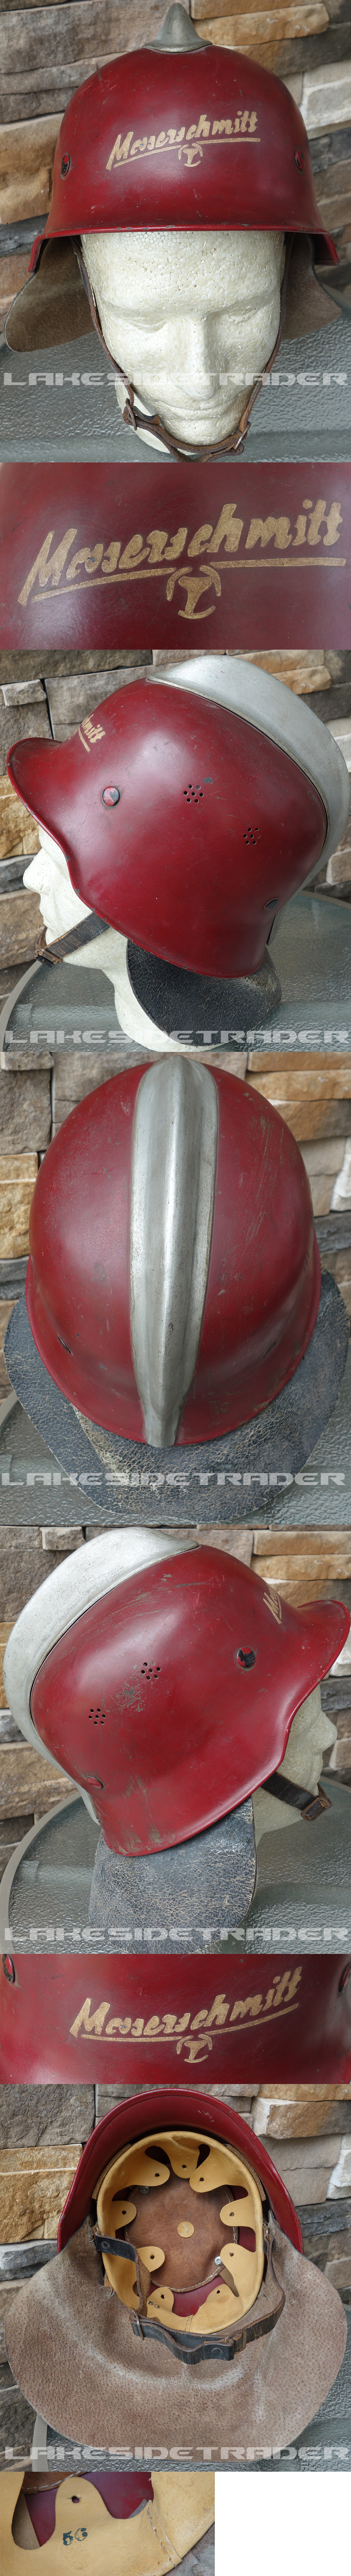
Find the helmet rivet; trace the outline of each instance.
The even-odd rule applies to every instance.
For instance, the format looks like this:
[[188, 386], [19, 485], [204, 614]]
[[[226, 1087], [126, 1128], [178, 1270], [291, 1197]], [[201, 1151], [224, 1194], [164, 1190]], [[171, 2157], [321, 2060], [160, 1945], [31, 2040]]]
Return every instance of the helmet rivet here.
[[305, 165], [304, 155], [296, 149], [295, 156], [295, 161], [296, 165], [299, 170], [303, 170]]
[[242, 1668], [247, 1669], [251, 1669], [255, 1663], [256, 1657], [254, 1649], [248, 1650], [239, 1649], [238, 1652], [237, 1659]]
[[70, 155], [67, 153], [63, 155], [61, 163], [61, 175], [63, 178], [68, 174], [71, 164]]
[[339, 1992], [343, 1991], [350, 1978], [351, 1972], [351, 1964], [349, 1963], [344, 1968], [340, 1979], [339, 1988]]
[[120, 800], [120, 791], [116, 785], [111, 785], [105, 787], [101, 795], [101, 800], [106, 807], [116, 806]]

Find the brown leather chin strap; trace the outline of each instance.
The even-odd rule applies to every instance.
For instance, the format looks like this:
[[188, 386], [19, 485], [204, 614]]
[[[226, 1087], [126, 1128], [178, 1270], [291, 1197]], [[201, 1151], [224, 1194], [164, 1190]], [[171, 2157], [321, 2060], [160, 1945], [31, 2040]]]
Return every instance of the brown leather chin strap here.
[[295, 1809], [299, 1810], [302, 1820], [309, 1822], [317, 1820], [321, 1814], [331, 1808], [331, 1801], [318, 1783], [318, 1791], [314, 1794], [303, 1787], [296, 1784], [276, 1770], [262, 1783], [262, 1788], [281, 1801]]
[[57, 938], [55, 943], [46, 944], [46, 927], [41, 932], [36, 947], [35, 955], [37, 959], [60, 964], [66, 956], [83, 949], [104, 932], [108, 930], [110, 926], [106, 919], [99, 916], [92, 911], [87, 918], [79, 922], [68, 932]]
[[[156, 2340], [172, 2348], [177, 2357], [192, 2365], [209, 2360], [230, 2361], [246, 2350], [246, 2345], [262, 2339], [274, 2331], [285, 2306], [285, 2291], [280, 2287], [274, 2270], [272, 2244], [273, 2224], [271, 2216], [264, 2223], [264, 2237], [267, 2262], [265, 2285], [266, 2294], [272, 2293], [272, 2303], [262, 2315], [256, 2317], [254, 2309], [248, 2310], [243, 2320], [230, 2326], [221, 2339], [220, 2333], [204, 2332], [202, 2336], [172, 2331], [172, 2327], [163, 2325], [146, 2314], [150, 2287], [150, 2276], [130, 2240], [103, 2237], [95, 2226], [93, 2231], [96, 2250], [102, 2254], [103, 2250], [133, 2261], [135, 2265], [139, 2303], [138, 2312], [130, 2312], [130, 2321], [133, 2333], [145, 2340]], [[221, 2267], [217, 2269], [216, 2278], [232, 2288], [232, 2284], [226, 2271], [224, 2247]]]
[[135, 2267], [139, 2306], [138, 2315], [147, 2316], [147, 2301], [150, 2293], [151, 2275], [141, 2259], [138, 2251], [126, 2236], [110, 2238], [101, 2234], [97, 2226], [93, 2228], [94, 2242], [97, 2250], [102, 2253], [107, 2252], [121, 2258], [125, 2261], [131, 2261]]
[[[206, 446], [196, 446], [185, 440], [181, 442], [171, 436], [158, 414], [150, 415], [145, 411], [138, 410], [138, 396], [123, 370], [112, 356], [103, 337], [94, 296], [82, 255], [80, 238], [71, 236], [71, 241], [88, 298], [93, 323], [107, 359], [126, 391], [126, 403], [122, 415], [124, 423], [136, 431], [148, 431], [157, 437], [172, 456], [181, 461], [188, 459], [201, 462], [220, 461], [221, 456], [241, 451], [248, 431], [252, 409], [261, 389], [262, 374], [253, 386], [239, 422], [233, 431], [222, 440]], [[267, 363], [268, 372], [274, 363], [279, 351], [285, 320], [290, 263], [295, 236], [290, 234], [287, 239], [283, 281], [281, 289], [279, 329], [274, 348]]]

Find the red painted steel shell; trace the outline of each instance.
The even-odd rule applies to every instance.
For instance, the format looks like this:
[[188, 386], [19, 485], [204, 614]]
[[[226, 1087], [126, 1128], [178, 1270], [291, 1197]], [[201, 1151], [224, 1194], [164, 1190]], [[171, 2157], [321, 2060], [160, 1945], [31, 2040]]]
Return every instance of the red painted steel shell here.
[[[102, 669], [106, 650], [135, 649], [139, 660], [141, 636], [158, 648], [198, 648], [210, 638], [212, 650], [233, 650], [233, 632], [237, 651], [275, 648], [278, 624], [280, 647], [290, 646], [293, 635], [305, 649], [328, 628], [328, 644], [339, 649], [351, 645], [351, 617], [349, 563], [351, 547], [351, 482], [349, 465], [337, 462], [309, 465], [308, 482], [311, 510], [302, 514], [306, 483], [303, 465], [285, 462], [240, 464], [227, 458], [224, 464], [165, 463], [160, 454], [157, 464], [157, 506], [155, 510], [155, 469], [153, 464], [77, 463], [33, 464], [0, 466], [0, 506], [3, 646], [10, 649], [99, 651]], [[309, 543], [313, 511], [317, 511], [314, 544]], [[206, 639], [197, 631], [206, 620]], [[157, 550], [152, 538], [157, 524]]]
[[[293, 1955], [204, 1957], [92, 1955], [34, 1955], [15, 1954], [0, 1968], [2, 2082], [51, 2082], [160, 2085], [223, 2084], [349, 2083], [351, 2076], [351, 1974], [349, 1954], [300, 1956]], [[213, 2098], [208, 2112], [215, 2131], [222, 2108]], [[152, 2126], [159, 2111], [159, 2093], [153, 2097]], [[130, 2136], [133, 2111], [127, 2113]]]
[[[218, 1136], [212, 1232], [205, 1300], [195, 1370], [178, 1426], [177, 1447], [220, 1436], [260, 1412], [291, 1378], [310, 1341], [319, 1305], [321, 1269], [307, 1172], [294, 1137], [267, 1100], [217, 1068], [213, 1073], [218, 1098]], [[138, 1090], [147, 1068], [139, 1065], [114, 1078], [79, 1103], [50, 1146], [38, 1174], [31, 1205], [26, 1296], [29, 1321], [37, 1349], [55, 1384], [88, 1419], [129, 1439], [146, 1441], [144, 1416], [134, 1374], [130, 1314], [130, 1203], [133, 1124]]]
[[[241, 1563], [205, 1546], [132, 1575], [86, 1609], [60, 1637], [39, 1666], [31, 1691], [31, 1714], [42, 1741], [65, 1771], [92, 1795], [108, 1847], [131, 1856], [171, 1847], [206, 1828], [243, 1800], [283, 1761], [294, 1712], [330, 1669], [350, 1630], [351, 1618], [343, 1603], [318, 1601], [294, 1610]], [[245, 1653], [254, 1656], [251, 1668], [239, 1660]]]
[[[309, 143], [302, 117], [285, 85], [253, 59], [234, 50], [208, 45], [203, 52], [162, 54], [143, 48], [105, 64], [76, 91], [65, 112], [56, 145], [51, 205], [43, 239], [91, 232], [142, 229], [269, 229], [311, 234], [319, 248], [319, 256], [334, 261], [337, 256], [330, 236], [323, 228], [315, 194]], [[30, 266], [34, 269], [39, 249], [35, 243]]]
[[219, 2141], [246, 2157], [262, 2184], [281, 2227], [298, 2251], [303, 2252], [303, 2242], [299, 2220], [291, 2197], [265, 2149], [244, 2120], [229, 2108], [197, 2092], [186, 2094], [180, 2088], [178, 2092], [157, 2092], [157, 2103], [154, 2094], [143, 2094], [120, 2107], [115, 2107], [99, 2122], [85, 2145], [59, 2221], [57, 2243], [58, 2251], [63, 2250], [89, 2213], [94, 2190], [110, 2161], [132, 2142], [167, 2129], [192, 2130]]
[[[289, 900], [320, 858], [326, 834], [326, 813], [320, 795], [296, 761], [249, 721], [207, 698], [140, 678], [101, 703], [66, 744], [49, 744], [34, 737], [15, 742], [8, 756], [8, 773], [20, 797], [63, 848], [74, 890], [83, 902], [141, 947], [186, 968], [220, 977], [237, 976], [260, 968], [276, 911]], [[103, 803], [104, 788], [112, 783], [119, 788], [118, 804]]]

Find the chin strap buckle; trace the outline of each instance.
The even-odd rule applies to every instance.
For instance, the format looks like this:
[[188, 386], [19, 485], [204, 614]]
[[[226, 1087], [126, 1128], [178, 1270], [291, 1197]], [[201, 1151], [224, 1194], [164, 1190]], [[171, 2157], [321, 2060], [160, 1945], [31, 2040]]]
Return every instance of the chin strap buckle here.
[[331, 1808], [331, 1800], [321, 1788], [318, 1783], [318, 1790], [315, 1797], [307, 1797], [306, 1802], [302, 1810], [303, 1821], [313, 1821], [317, 1818], [325, 1811]]
[[282, 1775], [281, 1771], [277, 1769], [262, 1783], [262, 1787], [271, 1795], [300, 1812], [302, 1821], [312, 1822], [318, 1819], [320, 1815], [331, 1807], [331, 1801], [319, 1783], [317, 1792], [313, 1794], [304, 1787], [298, 1785]]

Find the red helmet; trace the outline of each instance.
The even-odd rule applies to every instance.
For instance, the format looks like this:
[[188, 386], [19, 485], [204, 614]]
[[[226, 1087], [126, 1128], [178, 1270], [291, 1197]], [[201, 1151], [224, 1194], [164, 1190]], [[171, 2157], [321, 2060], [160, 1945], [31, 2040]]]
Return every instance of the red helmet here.
[[280, 683], [238, 658], [202, 655], [171, 669], [167, 676], [138, 678], [101, 703], [66, 743], [57, 745], [27, 738], [14, 745], [8, 757], [8, 772], [17, 793], [62, 848], [75, 892], [88, 907], [140, 947], [183, 968], [224, 979], [248, 974], [260, 967], [276, 912], [340, 842], [347, 823], [350, 795], [347, 765], [328, 730]]
[[168, 1849], [205, 1830], [248, 1798], [282, 1764], [295, 1712], [331, 1668], [350, 1630], [350, 1612], [342, 1603], [318, 1601], [295, 1610], [243, 1564], [217, 1550], [192, 1543], [187, 1550], [176, 1540], [134, 1531], [100, 1537], [54, 1572], [20, 1614], [5, 1652], [5, 1682], [11, 1713], [33, 1745], [44, 1751], [88, 1793], [110, 1849], [132, 1857]]
[[[351, 2075], [351, 1964], [349, 1955], [298, 1957], [285, 1954], [206, 1957], [98, 1955], [51, 1955], [36, 1955], [34, 1978], [32, 1956], [4, 1954], [0, 1967], [3, 2082], [115, 2084], [192, 2085], [196, 2065], [202, 2084], [332, 2083], [348, 2085]], [[207, 2106], [213, 2130], [229, 2115], [213, 2097]], [[119, 2135], [133, 2137], [135, 2102], [122, 2105], [127, 2127]], [[156, 2111], [163, 2120], [165, 2105], [159, 2089]], [[143, 2097], [142, 2118], [148, 2118], [148, 2104]], [[156, 2105], [154, 2093], [151, 2119], [154, 2124]]]
[[321, 1272], [307, 1173], [294, 1137], [269, 1102], [226, 1073], [205, 1067], [179, 1054], [124, 1072], [81, 1101], [52, 1143], [39, 1172], [31, 1204], [27, 1300], [29, 1321], [38, 1352], [56, 1385], [88, 1419], [131, 1440], [148, 1441], [156, 1448], [205, 1441], [237, 1427], [262, 1410], [292, 1377], [310, 1341], [319, 1307]]
[[303, 2242], [299, 2219], [291, 2197], [260, 2139], [256, 2137], [239, 2114], [202, 2092], [184, 2091], [173, 2087], [169, 2093], [161, 2088], [157, 2093], [141, 2094], [120, 2106], [114, 2106], [96, 2126], [84, 2148], [59, 2221], [57, 2251], [61, 2252], [84, 2222], [102, 2177], [115, 2157], [135, 2142], [160, 2139], [168, 2129], [171, 2144], [175, 2146], [177, 2130], [184, 2145], [184, 2132], [209, 2142], [220, 2142], [248, 2159], [249, 2169], [259, 2180], [284, 2233], [299, 2252], [303, 2254]]
[[[9, 346], [27, 348], [75, 336], [89, 327], [89, 307], [70, 245], [79, 250], [81, 234], [141, 230], [271, 230], [309, 241], [324, 264], [338, 260], [332, 238], [323, 228], [315, 194], [309, 145], [302, 117], [286, 85], [246, 54], [203, 41], [183, 10], [171, 7], [157, 43], [127, 53], [102, 66], [73, 96], [63, 117], [55, 152], [51, 206], [44, 234], [33, 244], [28, 281], [9, 316], [5, 334]], [[287, 328], [295, 334], [333, 317], [333, 310], [310, 277], [310, 248], [300, 274], [297, 267], [288, 282]], [[91, 321], [100, 328], [93, 296], [88, 287]]]
[[52, 199], [44, 239], [100, 231], [174, 229], [272, 229], [313, 236], [321, 258], [335, 260], [335, 247], [321, 223], [305, 126], [296, 104], [285, 85], [250, 56], [202, 41], [184, 14], [184, 34], [177, 49], [167, 38], [167, 18], [158, 44], [135, 50], [104, 64], [72, 97], [62, 120], [54, 160]]
[[[239, 2459], [268, 2457], [303, 2427], [326, 2396], [341, 2367], [347, 2336], [343, 2307], [333, 2284], [305, 2260], [299, 2220], [288, 2192], [253, 2130], [225, 2105], [201, 2095], [163, 2089], [113, 2109], [95, 2128], [84, 2151], [60, 2222], [56, 2256], [17, 2295], [6, 2321], [6, 2348], [16, 2383], [45, 2417], [76, 2442], [95, 2447], [122, 2443], [126, 2448], [147, 2437], [149, 2456], [174, 2457], [175, 2436], [187, 2436], [187, 2457], [198, 2460], [200, 2434], [205, 2461], [240, 2443]], [[102, 2297], [104, 2275], [111, 2293]], [[184, 2390], [184, 2367], [190, 2365]]]

